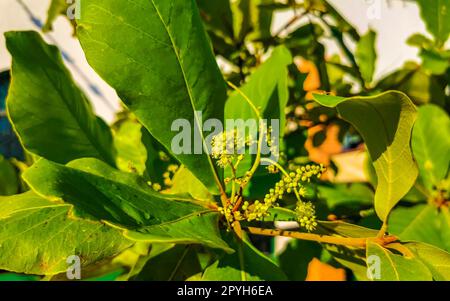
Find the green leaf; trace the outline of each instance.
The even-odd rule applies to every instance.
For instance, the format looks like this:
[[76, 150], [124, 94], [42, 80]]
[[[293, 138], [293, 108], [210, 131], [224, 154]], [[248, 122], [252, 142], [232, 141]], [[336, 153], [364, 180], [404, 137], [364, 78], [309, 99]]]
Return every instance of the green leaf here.
[[373, 30], [369, 30], [364, 36], [362, 36], [357, 45], [355, 54], [355, 58], [359, 66], [362, 76], [366, 83], [371, 83], [373, 79], [374, 71], [375, 73], [377, 55], [375, 47], [376, 47], [376, 34]]
[[140, 177], [132, 174], [120, 172], [95, 159], [82, 159], [74, 161], [65, 166], [41, 159], [26, 171], [23, 177], [32, 188], [40, 194], [55, 200], [61, 199], [74, 205], [78, 215], [96, 220], [104, 220], [124, 230], [126, 235], [136, 240], [152, 242], [202, 243], [214, 248], [221, 248], [229, 252], [233, 252], [220, 237], [218, 229], [218, 212], [208, 209], [175, 195], [168, 195], [157, 193], [149, 188]]
[[[217, 193], [220, 182], [211, 159], [203, 150], [206, 146], [201, 119], [195, 112], [200, 110], [203, 120], [214, 119], [222, 120], [226, 91], [226, 87], [212, 51], [194, 0], [138, 0], [131, 2], [119, 0], [90, 0], [82, 2], [81, 19], [77, 21], [77, 34], [90, 65], [114, 88], [127, 106], [156, 139], [175, 155], [178, 160], [190, 169], [197, 178], [213, 193]], [[194, 136], [194, 150], [189, 146], [189, 154], [180, 153], [172, 148], [172, 140], [179, 134], [171, 130], [174, 121], [183, 119], [191, 125], [186, 129], [189, 137]]]
[[445, 229], [449, 227], [449, 223], [445, 223], [444, 219], [445, 211], [439, 212], [437, 208], [431, 205], [418, 205], [408, 208], [401, 207], [394, 209], [389, 219], [389, 232], [399, 237], [403, 241], [419, 241], [436, 246], [442, 249], [446, 249], [446, 242], [450, 241], [450, 236], [445, 233]]
[[447, 175], [450, 163], [450, 119], [446, 112], [440, 108], [434, 105], [427, 105], [419, 108], [417, 121], [414, 127], [412, 135], [412, 148], [414, 156], [419, 168], [420, 174], [426, 188], [431, 192], [434, 186], [438, 185], [440, 181], [444, 179]]
[[20, 186], [17, 172], [12, 164], [1, 155], [0, 156], [0, 196], [7, 196], [17, 194]]
[[415, 254], [429, 269], [433, 276], [433, 279], [439, 281], [450, 281], [450, 255], [449, 253], [437, 248], [423, 243], [415, 242], [409, 242], [404, 245]]
[[114, 145], [117, 151], [117, 166], [120, 170], [128, 172], [135, 172], [140, 175], [143, 175], [146, 169], [147, 151], [142, 141], [142, 125], [135, 121], [131, 120], [126, 120], [121, 122], [114, 134]]
[[419, 6], [421, 11], [421, 18], [425, 21], [427, 29], [435, 38], [436, 43], [439, 48], [447, 41], [450, 33], [450, 22], [448, 22], [450, 15], [450, 0], [437, 0], [433, 1], [425, 0], [416, 0]]
[[322, 253], [322, 248], [319, 243], [299, 240], [293, 240], [289, 242], [286, 248], [278, 257], [280, 267], [287, 276], [291, 281], [304, 281], [306, 278], [308, 270], [308, 266], [313, 258], [320, 258]]
[[115, 255], [131, 245], [131, 242], [125, 239], [120, 232], [101, 223], [77, 219], [70, 217], [71, 205], [51, 202], [40, 197], [31, 192], [8, 197], [0, 197], [0, 269], [23, 273], [41, 275], [54, 275], [65, 272], [68, 267], [66, 261], [69, 256], [75, 255], [80, 257], [82, 266], [86, 266]]
[[239, 241], [232, 233], [227, 236], [227, 241], [236, 251], [236, 253], [225, 255], [206, 269], [201, 280], [212, 281], [210, 280], [219, 281], [274, 281], [287, 280], [286, 276], [275, 263], [259, 251], [247, 241]]
[[214, 201], [213, 197], [202, 183], [185, 167], [181, 166], [178, 170], [174, 176], [172, 180], [172, 185], [168, 193], [175, 194], [182, 194], [186, 193], [196, 200], [205, 201]]
[[107, 125], [95, 115], [87, 98], [75, 84], [69, 72], [64, 65], [60, 54], [57, 48], [46, 44], [37, 32], [10, 32], [5, 34], [7, 47], [12, 56], [12, 80], [7, 100], [8, 114], [22, 143], [27, 150], [35, 154], [59, 163], [66, 163], [78, 158], [87, 157], [98, 158], [114, 166], [114, 158], [111, 133]]
[[[424, 263], [420, 260], [416, 258], [409, 258], [395, 254], [379, 245], [368, 240], [366, 252], [369, 259], [373, 256], [379, 260], [380, 265], [379, 272], [380, 279], [373, 279], [371, 280], [392, 281], [432, 281], [432, 274]], [[368, 269], [371, 269], [373, 263], [368, 259]]]
[[416, 181], [418, 170], [413, 158], [410, 146], [411, 134], [416, 117], [416, 108], [409, 98], [403, 93], [392, 91], [375, 96], [367, 97], [344, 98], [322, 95], [315, 95], [316, 101], [325, 106], [336, 107], [343, 119], [351, 123], [362, 135], [367, 146], [378, 178], [378, 183], [375, 195], [375, 209], [381, 220], [385, 221], [391, 210], [398, 202], [409, 191]]

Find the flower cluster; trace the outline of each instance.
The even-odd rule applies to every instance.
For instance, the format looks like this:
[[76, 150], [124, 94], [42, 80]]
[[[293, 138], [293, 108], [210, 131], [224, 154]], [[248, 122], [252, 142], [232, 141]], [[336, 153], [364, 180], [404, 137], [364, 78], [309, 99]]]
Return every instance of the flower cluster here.
[[298, 199], [296, 211], [300, 225], [309, 231], [313, 231], [317, 225], [314, 205], [310, 202], [304, 202], [300, 199], [306, 195], [306, 189], [302, 184], [309, 183], [313, 177], [319, 178], [326, 169], [321, 165], [308, 165], [296, 169], [296, 171], [284, 175], [282, 179], [276, 183], [274, 188], [270, 189], [262, 202], [258, 200], [251, 204], [245, 200], [240, 209], [235, 203], [231, 203], [225, 208], [220, 208], [220, 212], [225, 215], [229, 222], [242, 220], [251, 221], [259, 221], [269, 215], [269, 209], [279, 206], [278, 201], [282, 199], [286, 194], [295, 193]]
[[217, 160], [218, 166], [224, 168], [232, 163], [236, 159], [240, 161], [243, 159], [243, 155], [245, 152], [245, 148], [251, 146], [255, 143], [254, 139], [250, 136], [246, 136], [241, 133], [236, 129], [233, 129], [219, 134], [213, 137], [211, 143], [211, 156]]
[[297, 219], [301, 227], [305, 228], [308, 231], [312, 231], [316, 229], [317, 224], [316, 217], [316, 213], [314, 205], [310, 202], [307, 202], [299, 201], [295, 210], [297, 215]]
[[173, 183], [172, 184], [172, 179], [175, 174], [178, 170], [179, 166], [174, 164], [170, 164], [167, 168], [167, 171], [163, 173], [164, 185], [167, 187], [171, 187]]

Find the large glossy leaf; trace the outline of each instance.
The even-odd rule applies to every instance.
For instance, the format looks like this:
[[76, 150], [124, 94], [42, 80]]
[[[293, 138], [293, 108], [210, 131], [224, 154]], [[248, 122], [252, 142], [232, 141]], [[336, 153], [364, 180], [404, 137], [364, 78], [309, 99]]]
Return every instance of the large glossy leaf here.
[[369, 29], [368, 33], [361, 37], [357, 45], [355, 56], [355, 58], [359, 66], [362, 76], [366, 83], [371, 83], [373, 79], [374, 71], [375, 73], [377, 55], [375, 47], [376, 47], [376, 33]]
[[136, 235], [136, 240], [152, 242], [203, 243], [209, 246], [233, 252], [222, 240], [218, 231], [218, 213], [177, 196], [160, 194], [147, 187], [143, 180], [135, 175], [117, 171], [100, 161], [93, 159], [82, 159], [74, 161], [65, 166], [42, 159], [29, 168], [23, 177], [32, 188], [40, 194], [52, 199], [61, 199], [74, 205], [78, 214], [96, 220], [105, 220], [125, 230], [126, 234], [132, 239]]
[[116, 89], [120, 97], [153, 136], [170, 151], [175, 152], [172, 148], [172, 140], [178, 133], [171, 130], [173, 122], [178, 119], [186, 119], [190, 125], [189, 131], [195, 138], [189, 153], [176, 154], [176, 158], [185, 165], [213, 192], [217, 193], [219, 181], [212, 160], [202, 149], [205, 145], [203, 137], [201, 118], [194, 112], [201, 111], [203, 120], [214, 118], [222, 120], [224, 104], [226, 96], [226, 88], [213, 54], [194, 0], [138, 0], [134, 1], [110, 0], [84, 0], [81, 4], [81, 18], [78, 22], [77, 34], [90, 64], [110, 85]]
[[418, 170], [413, 158], [410, 146], [411, 134], [416, 117], [416, 108], [409, 98], [403, 93], [392, 91], [375, 96], [346, 98], [322, 95], [315, 95], [315, 99], [321, 104], [328, 107], [336, 107], [342, 118], [354, 125], [363, 137], [369, 151], [378, 179], [378, 183], [375, 195], [375, 209], [381, 220], [385, 221], [391, 210], [404, 195], [410, 190], [418, 175]]
[[[400, 255], [392, 253], [390, 250], [384, 248], [376, 243], [368, 242], [366, 251], [367, 257], [376, 256], [380, 265], [379, 268], [379, 279], [373, 279], [371, 280], [394, 281], [428, 281], [432, 280], [432, 275], [427, 266], [422, 261], [417, 258], [410, 258]], [[372, 263], [369, 259], [368, 264], [368, 268], [370, 269]]]
[[450, 0], [437, 0], [433, 1], [423, 0], [416, 0], [420, 8], [421, 12], [422, 19], [425, 21], [428, 31], [433, 34], [434, 37], [438, 46], [442, 46], [447, 40], [449, 36], [450, 32], [450, 22], [448, 21], [450, 17]]
[[418, 118], [413, 130], [412, 139], [412, 147], [413, 153], [419, 167], [420, 175], [426, 187], [430, 191], [442, 180], [447, 176], [450, 163], [450, 119], [446, 112], [440, 108], [434, 105], [427, 105], [419, 108]]
[[82, 266], [86, 266], [115, 255], [131, 245], [130, 241], [126, 240], [119, 231], [99, 222], [76, 219], [70, 216], [72, 206], [67, 204], [51, 202], [35, 195], [32, 191], [24, 194], [7, 197], [0, 197], [0, 269], [29, 274], [46, 275], [54, 275], [65, 272], [68, 267], [66, 261], [69, 256], [75, 255], [80, 257]]
[[5, 34], [7, 47], [13, 58], [12, 67], [12, 79], [7, 100], [8, 114], [21, 141], [25, 148], [35, 154], [56, 162], [65, 163], [78, 158], [87, 157], [98, 158], [114, 166], [114, 160], [111, 133], [106, 124], [94, 114], [88, 100], [82, 92], [75, 84], [70, 74], [64, 65], [60, 53], [56, 47], [47, 45], [36, 32], [10, 32]]
[[241, 241], [234, 237], [234, 233], [230, 233], [227, 238], [227, 242], [237, 251], [233, 254], [228, 254], [223, 256], [206, 269], [201, 280], [228, 281], [262, 281], [260, 280], [274, 281], [287, 280], [285, 275], [276, 264], [258, 250], [247, 241]]

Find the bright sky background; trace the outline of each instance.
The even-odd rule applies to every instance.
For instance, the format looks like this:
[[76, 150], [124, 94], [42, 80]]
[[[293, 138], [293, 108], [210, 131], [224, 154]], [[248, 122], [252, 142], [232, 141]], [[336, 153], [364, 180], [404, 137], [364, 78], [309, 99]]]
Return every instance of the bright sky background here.
[[[376, 74], [376, 78], [402, 66], [406, 60], [417, 59], [417, 50], [405, 44], [406, 39], [413, 33], [418, 32], [425, 33], [425, 27], [419, 17], [419, 11], [416, 5], [408, 1], [396, 0], [331, 0], [337, 9], [362, 33], [366, 32], [370, 26], [378, 32], [378, 41], [377, 45], [378, 55], [378, 64]], [[67, 52], [75, 61], [76, 65], [87, 78], [91, 82], [97, 85], [103, 94], [114, 107], [118, 109], [117, 97], [113, 89], [103, 82], [88, 65], [77, 40], [72, 37], [72, 29], [69, 23], [62, 17], [56, 21], [51, 37], [56, 40], [61, 49]], [[28, 18], [25, 12], [16, 0], [0, 0], [0, 71], [9, 68], [11, 59], [5, 47], [3, 33], [12, 30], [33, 30], [37, 29]], [[98, 114], [108, 121], [112, 121], [114, 113], [104, 102], [102, 98], [97, 96], [89, 90], [87, 82], [75, 69], [69, 66], [75, 79], [79, 85], [90, 97]], [[44, 21], [50, 0], [23, 0], [35, 15]], [[291, 17], [290, 13], [282, 13], [275, 16], [274, 32]], [[333, 44], [329, 44], [329, 55], [337, 51]], [[368, 18], [373, 15], [377, 18]]]

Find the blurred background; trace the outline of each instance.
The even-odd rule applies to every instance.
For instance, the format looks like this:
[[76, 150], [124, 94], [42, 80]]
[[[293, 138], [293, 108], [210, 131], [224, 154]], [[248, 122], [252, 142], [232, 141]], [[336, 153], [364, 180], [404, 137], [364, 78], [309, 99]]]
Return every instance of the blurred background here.
[[[377, 44], [378, 58], [375, 80], [400, 67], [408, 60], [417, 60], [418, 49], [408, 46], [405, 42], [410, 35], [415, 32], [427, 35], [424, 24], [420, 19], [419, 10], [414, 1], [400, 0], [330, 0], [337, 10], [354, 25], [359, 32], [364, 33], [370, 28], [378, 32]], [[81, 88], [88, 94], [95, 108], [96, 113], [108, 122], [112, 122], [114, 118], [114, 113], [120, 108], [116, 94], [90, 67], [87, 63], [78, 41], [73, 36], [73, 27], [66, 18], [60, 16], [56, 20], [53, 27], [53, 31], [45, 35], [48, 42], [56, 44], [65, 55], [67, 65]], [[46, 20], [50, 0], [0, 0], [0, 71], [10, 69], [11, 58], [6, 48], [3, 33], [12, 30], [39, 30], [38, 26]], [[283, 12], [275, 14], [272, 31], [277, 33], [283, 25], [292, 17], [292, 12]], [[338, 49], [332, 40], [324, 41], [328, 55], [339, 53]], [[354, 45], [349, 44], [353, 50]]]

